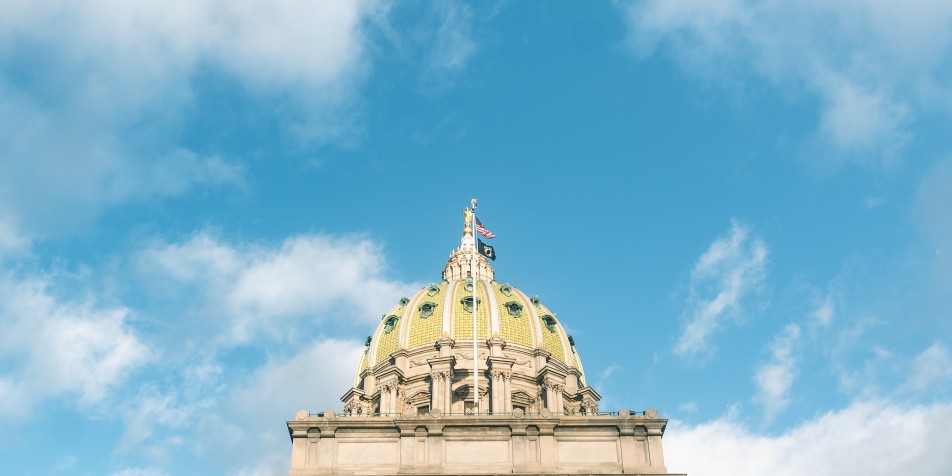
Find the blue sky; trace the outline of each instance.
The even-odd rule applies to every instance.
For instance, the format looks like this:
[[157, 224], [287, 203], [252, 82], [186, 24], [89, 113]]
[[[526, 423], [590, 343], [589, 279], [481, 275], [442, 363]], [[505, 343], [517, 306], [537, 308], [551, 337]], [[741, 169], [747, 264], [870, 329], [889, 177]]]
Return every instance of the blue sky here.
[[542, 298], [574, 336], [592, 385], [603, 395], [603, 409], [655, 407], [671, 420], [665, 438], [668, 468], [690, 474], [891, 474], [913, 467], [926, 476], [944, 474], [952, 458], [952, 181], [952, 6], [944, 1], [878, 2], [641, 1], [637, 2], [78, 2], [0, 1], [0, 438], [0, 464], [8, 474], [149, 476], [188, 474], [285, 475], [290, 453], [284, 421], [298, 409], [339, 408], [364, 340], [390, 304], [437, 279], [460, 234], [460, 209], [478, 196], [480, 218], [496, 235], [496, 277]]

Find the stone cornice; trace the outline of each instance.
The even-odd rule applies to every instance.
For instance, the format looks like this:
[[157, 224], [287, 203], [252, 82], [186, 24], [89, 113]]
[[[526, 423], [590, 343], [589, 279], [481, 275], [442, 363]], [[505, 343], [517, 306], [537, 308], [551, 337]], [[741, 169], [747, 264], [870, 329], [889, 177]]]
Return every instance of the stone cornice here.
[[552, 429], [559, 428], [618, 428], [624, 434], [640, 428], [646, 435], [663, 434], [668, 420], [663, 418], [653, 418], [642, 415], [632, 415], [625, 417], [614, 415], [566, 415], [552, 414], [549, 418], [539, 415], [526, 415], [520, 419], [510, 415], [444, 415], [437, 417], [423, 415], [403, 416], [395, 418], [391, 416], [337, 416], [330, 418], [310, 416], [302, 420], [289, 420], [286, 425], [294, 435], [305, 435], [308, 429], [319, 429], [323, 437], [330, 437], [339, 426], [350, 429], [361, 428], [413, 428], [417, 426], [434, 427], [508, 427], [514, 430], [520, 427], [524, 433], [526, 427], [533, 426]]
[[515, 358], [505, 357], [489, 356], [487, 359], [490, 370], [504, 370], [511, 371], [516, 360]]
[[566, 368], [562, 365], [556, 365], [558, 364], [557, 360], [556, 362], [551, 361], [543, 367], [537, 374], [538, 377], [541, 381], [547, 377], [556, 377], [560, 379], [564, 382], [564, 380], [567, 375]]
[[403, 373], [398, 367], [391, 365], [387, 365], [385, 366], [376, 366], [374, 369], [374, 377], [380, 382], [384, 380], [391, 380], [402, 381]]
[[590, 386], [586, 386], [578, 390], [578, 395], [583, 398], [588, 397], [596, 401], [600, 401], [602, 397]]
[[365, 392], [358, 388], [351, 388], [341, 397], [341, 401], [346, 402], [355, 396], [360, 397], [365, 396]]

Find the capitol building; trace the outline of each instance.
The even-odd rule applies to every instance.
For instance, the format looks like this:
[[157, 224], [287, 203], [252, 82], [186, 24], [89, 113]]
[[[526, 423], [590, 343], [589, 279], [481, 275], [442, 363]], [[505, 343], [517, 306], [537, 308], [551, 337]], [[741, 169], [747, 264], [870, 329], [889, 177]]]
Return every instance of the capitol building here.
[[300, 411], [287, 424], [291, 439], [291, 476], [351, 474], [667, 474], [662, 449], [662, 438], [667, 421], [654, 410], [601, 409], [599, 393], [587, 384], [583, 365], [572, 337], [566, 333], [555, 313], [538, 299], [505, 282], [498, 282], [472, 227], [472, 212], [468, 208], [460, 246], [451, 253], [440, 280], [397, 302], [383, 316], [360, 356], [353, 386], [342, 395], [342, 410]]

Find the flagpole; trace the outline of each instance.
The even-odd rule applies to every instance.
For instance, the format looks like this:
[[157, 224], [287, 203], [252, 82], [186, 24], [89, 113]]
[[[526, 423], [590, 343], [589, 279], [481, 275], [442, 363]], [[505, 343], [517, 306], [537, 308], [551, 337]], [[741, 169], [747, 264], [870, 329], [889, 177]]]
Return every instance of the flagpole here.
[[476, 234], [476, 216], [475, 212], [477, 204], [475, 197], [471, 202], [473, 210], [471, 228], [472, 226], [473, 251], [471, 259], [471, 268], [473, 272], [473, 348], [473, 355], [474, 369], [473, 376], [474, 398], [474, 412], [479, 416], [478, 369], [477, 344], [477, 314], [478, 310], [477, 287], [478, 276], [477, 267], [478, 260], [477, 256], [478, 250]]

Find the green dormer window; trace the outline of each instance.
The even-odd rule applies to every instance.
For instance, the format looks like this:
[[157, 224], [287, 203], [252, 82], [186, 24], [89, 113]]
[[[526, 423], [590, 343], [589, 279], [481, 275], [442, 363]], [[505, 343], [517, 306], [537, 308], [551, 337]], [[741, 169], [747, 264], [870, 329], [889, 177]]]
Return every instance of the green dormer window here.
[[437, 284], [432, 284], [427, 288], [426, 292], [427, 296], [431, 296], [430, 297], [434, 296], [438, 294], [440, 290]]
[[554, 317], [550, 315], [546, 314], [541, 316], [540, 317], [547, 329], [551, 332], [555, 332], [556, 321]]
[[474, 288], [474, 283], [472, 278], [467, 278], [466, 283], [463, 288], [468, 292], [472, 292]]
[[538, 307], [541, 305], [541, 301], [538, 295], [534, 295], [531, 299], [532, 304]]
[[522, 305], [515, 301], [507, 301], [504, 305], [511, 316], [518, 318], [522, 316], [522, 312], [524, 308]]
[[399, 317], [395, 315], [391, 315], [385, 320], [384, 331], [387, 334], [391, 333], [394, 329], [399, 319]]
[[504, 295], [508, 297], [512, 295], [512, 290], [511, 286], [508, 283], [504, 284], [500, 287], [500, 292]]
[[431, 316], [438, 304], [428, 301], [426, 301], [419, 306], [418, 309], [420, 312], [420, 317], [425, 319]]
[[405, 297], [402, 297], [399, 302], [399, 305], [401, 309], [405, 308], [408, 303], [410, 302], [409, 298]]
[[[460, 302], [463, 306], [465, 311], [469, 312], [473, 312], [473, 296], [468, 296], [461, 299]], [[475, 304], [479, 305], [482, 304], [481, 299], [477, 299]]]

